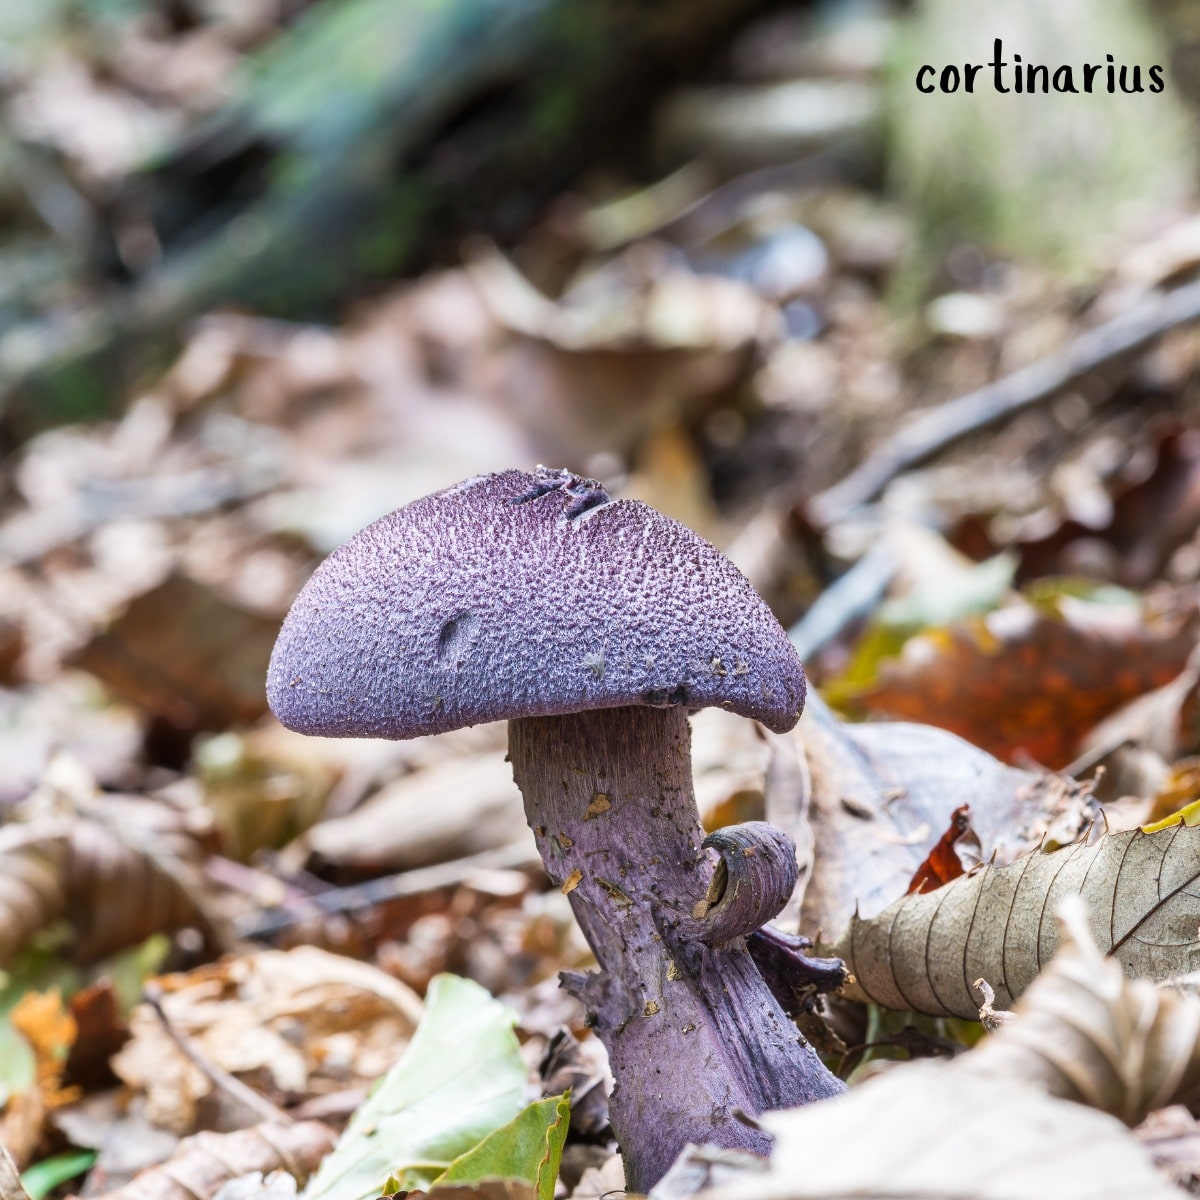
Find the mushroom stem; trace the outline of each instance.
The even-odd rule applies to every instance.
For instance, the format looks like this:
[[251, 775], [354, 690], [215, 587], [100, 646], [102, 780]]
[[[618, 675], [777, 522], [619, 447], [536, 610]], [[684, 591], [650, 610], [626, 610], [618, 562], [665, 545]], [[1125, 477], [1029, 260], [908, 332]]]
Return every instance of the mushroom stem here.
[[[577, 919], [600, 964], [601, 973], [564, 976], [564, 985], [585, 1003], [593, 1027], [606, 1046], [616, 1084], [610, 1107], [611, 1122], [625, 1161], [628, 1188], [648, 1192], [688, 1142], [769, 1153], [770, 1139], [753, 1120], [760, 1113], [838, 1094], [843, 1088], [784, 1014], [760, 975], [741, 934], [719, 943], [704, 937], [704, 916], [722, 905], [710, 890], [717, 856], [705, 848], [692, 788], [689, 721], [683, 708], [620, 707], [560, 716], [516, 719], [509, 723], [510, 759], [548, 875], [568, 894]], [[794, 860], [779, 870], [795, 872]]]

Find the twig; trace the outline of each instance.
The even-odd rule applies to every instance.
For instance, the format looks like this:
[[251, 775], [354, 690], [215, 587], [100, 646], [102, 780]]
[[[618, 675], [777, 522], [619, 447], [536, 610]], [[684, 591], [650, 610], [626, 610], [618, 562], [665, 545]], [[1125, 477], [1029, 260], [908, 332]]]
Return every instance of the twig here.
[[802, 618], [789, 631], [789, 638], [802, 659], [807, 660], [833, 641], [849, 624], [868, 615], [885, 595], [898, 567], [897, 556], [889, 542], [882, 539], [875, 542], [867, 552], [819, 595]]
[[267, 939], [275, 934], [308, 920], [370, 908], [391, 900], [463, 884], [477, 871], [531, 868], [541, 869], [542, 864], [533, 846], [525, 841], [453, 861], [335, 889], [244, 918], [236, 927], [237, 936], [246, 939]]
[[858, 507], [877, 498], [892, 479], [905, 470], [921, 464], [968, 435], [989, 428], [1022, 411], [1047, 400], [1100, 367], [1137, 352], [1181, 325], [1200, 319], [1200, 279], [1168, 293], [1156, 293], [1142, 305], [1080, 335], [1064, 349], [973, 392], [924, 413], [896, 433], [840, 482], [811, 499], [808, 516], [820, 527], [827, 528]]
[[164, 1030], [185, 1057], [217, 1088], [253, 1112], [261, 1120], [291, 1125], [293, 1117], [235, 1077], [202, 1055], [189, 1038], [175, 1027], [164, 1007], [162, 990], [157, 984], [146, 984], [142, 998], [154, 1011]]

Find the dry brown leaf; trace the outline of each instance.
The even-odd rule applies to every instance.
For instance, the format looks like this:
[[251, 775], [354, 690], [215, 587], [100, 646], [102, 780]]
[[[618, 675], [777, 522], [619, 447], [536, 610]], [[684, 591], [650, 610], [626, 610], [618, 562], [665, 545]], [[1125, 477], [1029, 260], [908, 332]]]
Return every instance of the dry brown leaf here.
[[[304, 945], [288, 952], [270, 951], [222, 961], [187, 973], [160, 978], [161, 1004], [172, 1026], [205, 1060], [283, 1102], [367, 1085], [386, 1071], [401, 1055], [421, 1015], [421, 1001], [408, 987], [373, 966]], [[196, 1129], [202, 1106], [220, 1101], [210, 1080], [184, 1056], [149, 1006], [140, 1005], [131, 1016], [132, 1038], [113, 1059], [113, 1069], [126, 1084], [147, 1094], [147, 1116], [157, 1124], [179, 1133]]]
[[[130, 808], [114, 796], [104, 802], [114, 819], [112, 825], [93, 819], [47, 819], [0, 828], [0, 966], [11, 962], [34, 934], [64, 917], [72, 923], [74, 934], [73, 953], [81, 962], [95, 961], [119, 949], [140, 943], [155, 932], [171, 932], [193, 924], [213, 935], [212, 924], [195, 900], [200, 894], [193, 875], [197, 844], [176, 822], [174, 829], [148, 827], [135, 837], [136, 826], [118, 820]], [[172, 813], [165, 805], [150, 805], [171, 822]]]
[[492, 386], [497, 399], [556, 461], [585, 460], [602, 447], [627, 457], [658, 424], [676, 419], [703, 398], [712, 395], [752, 369], [756, 347], [778, 340], [782, 322], [778, 308], [741, 281], [691, 273], [668, 262], [661, 246], [642, 242], [576, 281], [556, 300], [544, 295], [494, 249], [481, 246], [467, 270], [490, 312], [514, 336], [500, 357]]
[[[1029, 1197], [1088, 1200], [1178, 1195], [1155, 1171], [1149, 1154], [1114, 1115], [1133, 1125], [1157, 1106], [1190, 1097], [1200, 1081], [1200, 1002], [1124, 976], [1117, 964], [1102, 955], [1092, 940], [1082, 902], [1074, 896], [1060, 916], [1062, 950], [1018, 1004], [1014, 1017], [976, 1048], [947, 1064], [898, 1065], [833, 1101], [766, 1116], [762, 1121], [777, 1138], [768, 1173], [748, 1175], [736, 1185], [703, 1194], [707, 1200], [839, 1200], [850, 1197], [925, 1200], [1025, 1200]], [[814, 1147], [854, 1145], [854, 1154], [814, 1154]]]
[[1196, 599], [1179, 593], [1129, 606], [1098, 604], [1063, 594], [1038, 605], [1019, 600], [987, 615], [917, 635], [906, 643], [900, 658], [883, 663], [877, 682], [853, 698], [866, 710], [935, 725], [952, 731], [1007, 762], [1025, 756], [1053, 768], [1072, 762], [1078, 741], [1103, 718], [1134, 698], [1168, 683], [1182, 671], [1197, 641]]
[[1059, 944], [1053, 913], [1064, 898], [1080, 894], [1089, 906], [1091, 931], [1098, 945], [1130, 975], [1166, 981], [1200, 968], [1200, 828], [1179, 824], [1150, 834], [1137, 830], [1105, 836], [1090, 846], [1084, 840], [1052, 852], [1037, 850], [1006, 866], [987, 866], [930, 894], [906, 896], [872, 919], [854, 918], [833, 947], [857, 979], [849, 994], [897, 1009], [975, 1019], [979, 1009], [969, 984], [980, 977], [994, 986], [1000, 1006], [1006, 1007], [1030, 985]]
[[488, 751], [477, 755], [452, 759], [408, 775], [385, 786], [347, 816], [324, 821], [314, 826], [300, 842], [324, 863], [357, 874], [379, 874], [421, 867], [508, 845], [527, 836], [532, 853], [537, 853], [525, 819], [523, 801], [512, 777], [512, 771], [501, 751]]
[[77, 1027], [77, 1034], [68, 1054], [63, 1077], [70, 1083], [78, 1085], [89, 1093], [116, 1082], [108, 1062], [130, 1036], [115, 987], [109, 978], [101, 977], [73, 994], [70, 1001], [70, 1010]]
[[219, 730], [254, 720], [267, 710], [263, 682], [278, 623], [227, 602], [202, 584], [175, 573], [158, 586], [134, 599], [118, 619], [72, 656], [72, 664], [98, 676], [114, 694], [181, 731]]
[[210, 1200], [227, 1181], [255, 1172], [269, 1173], [282, 1168], [302, 1185], [337, 1141], [334, 1132], [320, 1122], [307, 1121], [290, 1124], [263, 1124], [225, 1134], [202, 1132], [185, 1140], [167, 1162], [143, 1171], [125, 1186], [104, 1194], [103, 1200]]
[[117, 1087], [89, 1094], [76, 1103], [57, 1110], [50, 1117], [56, 1132], [74, 1146], [97, 1151], [97, 1157], [88, 1175], [84, 1191], [89, 1196], [118, 1189], [139, 1173], [168, 1159], [179, 1145], [179, 1137], [151, 1124], [145, 1117], [143, 1100]]
[[[1105, 494], [1089, 520], [1067, 513], [1049, 533], [1044, 531], [1049, 513], [1042, 514], [1041, 531], [1033, 537], [1018, 538], [1013, 548], [1020, 552], [1019, 582], [1078, 571], [1081, 563], [1101, 565], [1105, 577], [1128, 587], [1143, 587], [1160, 577], [1173, 552], [1193, 536], [1200, 513], [1200, 431], [1183, 427], [1175, 418], [1153, 423], [1146, 436], [1128, 447], [1127, 459], [1113, 477], [1102, 480]], [[969, 539], [973, 556], [987, 557], [1001, 548], [981, 518], [971, 516], [961, 523], [954, 539], [961, 544]]]
[[[1070, 843], [1089, 827], [1097, 814], [1085, 790], [1061, 776], [1011, 768], [941, 729], [905, 723], [850, 725], [838, 721], [818, 694], [811, 693], [796, 733], [808, 764], [808, 818], [818, 851], [803, 899], [801, 927], [805, 932], [843, 930], [856, 913], [873, 917], [900, 896], [949, 823], [954, 810], [969, 800], [972, 826], [980, 839], [983, 857], [1008, 863], [1048, 837]], [[768, 817], [803, 845], [802, 797], [796, 787], [768, 791]]]
[[833, 1100], [766, 1115], [760, 1120], [776, 1139], [768, 1171], [748, 1173], [743, 1183], [701, 1193], [702, 1200], [1048, 1200], [1179, 1200], [1179, 1192], [1158, 1175], [1149, 1156], [1122, 1124], [1110, 1116], [1038, 1093], [1037, 1089], [959, 1068], [957, 1063], [901, 1065]]
[[1108, 1113], [1133, 1127], [1156, 1110], [1172, 1104], [1194, 1102], [1200, 1089], [1200, 1001], [1142, 979], [1127, 979], [1118, 962], [1102, 954], [1089, 932], [1087, 912], [1077, 896], [1071, 896], [1059, 908], [1056, 922], [1062, 943], [1045, 972], [1035, 980], [1016, 1005], [1013, 1018], [965, 1058], [964, 1066], [1031, 1084], [1056, 1097], [1081, 1103]]
[[1079, 744], [1074, 774], [1103, 765], [1104, 773], [1098, 777], [1098, 790], [1104, 798], [1135, 797], [1154, 798], [1149, 820], [1158, 819], [1193, 799], [1198, 794], [1194, 787], [1189, 796], [1178, 794], [1189, 786], [1169, 764], [1200, 751], [1200, 652], [1193, 651], [1183, 671], [1167, 684], [1130, 702], [1099, 723]]

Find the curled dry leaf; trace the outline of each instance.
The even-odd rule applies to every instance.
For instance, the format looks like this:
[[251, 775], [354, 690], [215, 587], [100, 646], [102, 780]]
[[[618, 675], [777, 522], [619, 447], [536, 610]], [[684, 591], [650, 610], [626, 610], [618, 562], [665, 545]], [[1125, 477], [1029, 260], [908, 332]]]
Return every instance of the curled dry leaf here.
[[892, 1008], [975, 1019], [979, 1013], [970, 982], [982, 977], [994, 985], [1000, 1005], [1007, 1006], [1028, 987], [1057, 948], [1059, 938], [1053, 914], [1064, 898], [1080, 894], [1089, 906], [1091, 931], [1098, 945], [1130, 975], [1165, 981], [1200, 968], [1200, 828], [1180, 824], [1152, 833], [1136, 830], [1106, 836], [1090, 846], [1084, 840], [1052, 852], [1039, 849], [1004, 867], [987, 866], [930, 894], [906, 896], [870, 920], [856, 916], [832, 947], [856, 977], [849, 994]]
[[985, 857], [1008, 863], [1048, 838], [1072, 843], [1092, 824], [1097, 813], [1085, 789], [1061, 776], [1009, 767], [942, 729], [905, 723], [853, 725], [840, 722], [816, 693], [811, 691], [797, 733], [808, 770], [788, 786], [768, 790], [768, 819], [786, 829], [800, 846], [808, 843], [804, 809], [818, 848], [803, 899], [800, 926], [805, 932], [842, 930], [856, 914], [875, 916], [902, 895], [965, 798], [970, 800], [972, 825]]
[[337, 1140], [332, 1131], [321, 1122], [307, 1121], [288, 1124], [261, 1124], [226, 1134], [203, 1132], [186, 1139], [167, 1162], [143, 1171], [125, 1186], [104, 1194], [103, 1200], [209, 1200], [229, 1181], [254, 1172], [268, 1173], [283, 1169], [303, 1185]]
[[1016, 1006], [1015, 1015], [996, 1036], [987, 1039], [968, 1057], [973, 1068], [1036, 1084], [1047, 1093], [1107, 1112], [1133, 1127], [1154, 1111], [1175, 1103], [1192, 1103], [1200, 1093], [1200, 1001], [1142, 979], [1127, 979], [1117, 961], [1102, 954], [1090, 932], [1086, 912], [1078, 897], [1068, 897], [1059, 910], [1058, 923], [1062, 945], [1044, 973], [1035, 980]]
[[[974, 866], [978, 861], [979, 839], [971, 827], [969, 805], [964, 804], [955, 809], [947, 829], [918, 869], [906, 890], [907, 894], [930, 892], [964, 874], [968, 865]], [[969, 863], [964, 865], [963, 857], [969, 857]]]
[[1007, 762], [1023, 755], [1053, 768], [1072, 762], [1078, 741], [1099, 721], [1133, 698], [1166, 684], [1182, 671], [1197, 640], [1196, 597], [1178, 593], [1134, 604], [1106, 604], [1061, 594], [1035, 604], [1023, 599], [988, 614], [917, 635], [906, 643], [900, 658], [883, 663], [878, 680], [855, 695], [854, 703], [863, 709], [935, 725], [955, 733]]
[[[311, 947], [298, 947], [288, 952], [272, 951], [226, 960], [187, 973], [160, 978], [161, 1005], [172, 1026], [205, 1060], [267, 1094], [283, 1100], [324, 1094], [370, 1084], [402, 1054], [421, 1014], [421, 1002], [408, 987], [373, 966]], [[214, 1085], [179, 1049], [149, 1005], [140, 1005], [131, 1016], [132, 1038], [113, 1059], [113, 1069], [126, 1084], [146, 1093], [148, 1118], [180, 1134], [196, 1128], [200, 1106], [214, 1095]]]
[[0, 828], [0, 966], [11, 962], [34, 934], [64, 917], [74, 926], [74, 955], [81, 961], [94, 961], [127, 946], [138, 944], [155, 932], [172, 932], [190, 925], [198, 926], [212, 939], [219, 935], [199, 903], [193, 863], [198, 846], [179, 826], [173, 832], [148, 830], [142, 839], [129, 824], [86, 819], [63, 820], [51, 819]]
[[[1061, 951], [1018, 1005], [1017, 1016], [974, 1049], [947, 1064], [902, 1065], [832, 1101], [765, 1116], [762, 1121], [777, 1138], [768, 1172], [748, 1174], [735, 1184], [702, 1194], [706, 1200], [839, 1200], [852, 1197], [1006, 1200], [1029, 1196], [1099, 1200], [1131, 1197], [1163, 1199], [1179, 1194], [1157, 1174], [1148, 1152], [1112, 1115], [1133, 1124], [1155, 1107], [1192, 1096], [1200, 1079], [1200, 1002], [1123, 976], [1119, 967], [1095, 947], [1080, 900], [1066, 911]], [[854, 1145], [855, 1153], [814, 1154], [813, 1147]]]
[[1034, 1197], [1071, 1200], [1179, 1200], [1179, 1192], [1158, 1175], [1147, 1153], [1115, 1118], [1049, 1097], [1030, 1087], [959, 1068], [957, 1063], [902, 1065], [834, 1100], [764, 1115], [762, 1123], [777, 1139], [768, 1171], [747, 1173], [742, 1182], [701, 1193], [702, 1200], [1012, 1200]]

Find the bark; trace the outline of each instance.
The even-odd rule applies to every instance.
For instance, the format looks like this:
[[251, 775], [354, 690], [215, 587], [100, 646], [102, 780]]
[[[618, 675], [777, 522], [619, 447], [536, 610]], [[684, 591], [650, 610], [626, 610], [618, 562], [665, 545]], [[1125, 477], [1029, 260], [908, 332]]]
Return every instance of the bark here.
[[[609, 1111], [633, 1191], [649, 1190], [689, 1141], [768, 1154], [771, 1140], [748, 1117], [836, 1094], [842, 1089], [777, 1004], [747, 951], [745, 935], [713, 937], [714, 920], [733, 929], [748, 922], [732, 911], [729, 882], [748, 877], [731, 858], [712, 888], [718, 856], [704, 847], [692, 789], [689, 728], [682, 708], [613, 708], [561, 717], [524, 719], [510, 722], [510, 756], [549, 877], [564, 889], [602, 970], [597, 974], [564, 976], [564, 985], [584, 1002], [594, 1028], [608, 1049], [616, 1086]], [[777, 830], [758, 835], [724, 834], [720, 850], [779, 856]], [[746, 910], [761, 914], [769, 883], [745, 887]]]

